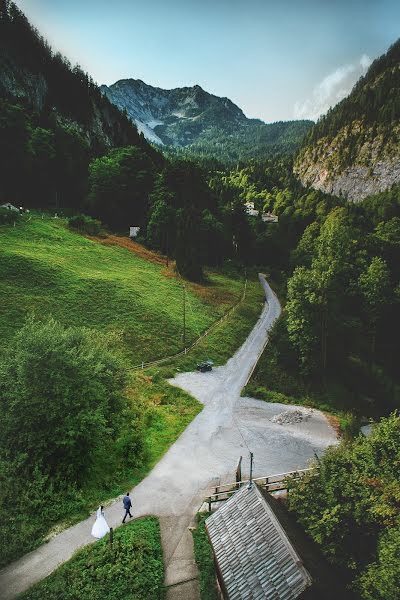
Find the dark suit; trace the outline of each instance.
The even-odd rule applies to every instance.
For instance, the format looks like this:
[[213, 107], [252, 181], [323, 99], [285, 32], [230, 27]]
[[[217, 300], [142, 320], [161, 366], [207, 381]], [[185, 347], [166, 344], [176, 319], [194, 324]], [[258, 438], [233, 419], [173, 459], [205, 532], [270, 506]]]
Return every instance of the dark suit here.
[[124, 523], [127, 516], [129, 513], [130, 519], [132, 516], [130, 510], [130, 509], [132, 506], [131, 500], [129, 496], [124, 496], [123, 499], [123, 505], [125, 510], [125, 514], [122, 522]]

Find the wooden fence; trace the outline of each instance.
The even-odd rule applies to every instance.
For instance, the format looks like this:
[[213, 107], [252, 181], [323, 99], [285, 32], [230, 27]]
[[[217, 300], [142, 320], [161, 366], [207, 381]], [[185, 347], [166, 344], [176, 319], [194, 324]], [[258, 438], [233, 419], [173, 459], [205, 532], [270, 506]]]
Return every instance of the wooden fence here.
[[224, 313], [221, 318], [216, 321], [205, 331], [188, 346], [181, 351], [175, 354], [152, 361], [148, 362], [143, 362], [128, 369], [131, 371], [136, 371], [141, 370], [148, 367], [155, 366], [185, 355], [191, 350], [203, 339], [216, 327], [222, 322], [243, 302], [246, 296], [247, 288], [247, 278], [244, 284], [244, 289], [241, 298]]
[[[318, 467], [310, 467], [312, 468], [301, 469], [284, 473], [270, 475], [252, 479], [252, 481], [267, 491], [270, 492], [278, 491], [287, 489], [287, 480], [290, 478], [298, 479], [307, 474], [318, 475]], [[226, 501], [241, 487], [250, 483], [249, 479], [220, 485], [214, 487], [214, 492], [209, 495], [205, 500], [209, 507], [209, 512], [211, 512], [211, 506], [213, 503]]]

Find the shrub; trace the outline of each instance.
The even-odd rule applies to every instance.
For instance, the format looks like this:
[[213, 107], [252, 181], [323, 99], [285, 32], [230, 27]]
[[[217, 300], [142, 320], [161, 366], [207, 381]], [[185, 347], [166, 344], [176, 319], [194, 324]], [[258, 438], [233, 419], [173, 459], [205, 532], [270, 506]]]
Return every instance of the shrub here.
[[103, 539], [81, 550], [69, 561], [60, 567], [51, 575], [33, 587], [21, 596], [21, 600], [32, 600], [45, 598], [49, 600], [74, 600], [78, 599], [105, 600], [129, 599], [142, 600], [159, 600], [164, 598], [163, 581], [164, 577], [163, 558], [158, 520], [152, 516], [132, 522], [114, 531], [114, 542], [111, 548], [108, 535]]
[[6, 224], [10, 224], [16, 221], [20, 218], [20, 216], [19, 212], [18, 212], [4, 208], [0, 208], [0, 225]]
[[91, 235], [100, 235], [102, 227], [101, 221], [95, 219], [86, 215], [80, 214], [70, 217], [68, 220], [68, 225], [70, 229], [74, 230]]
[[113, 416], [120, 411], [123, 401], [123, 391], [126, 383], [124, 365], [110, 347], [112, 340], [92, 330], [77, 327], [65, 328], [52, 319], [42, 323], [30, 318], [16, 335], [8, 350], [0, 359], [0, 394], [3, 400], [0, 415], [0, 458], [17, 461], [27, 475], [36, 467], [43, 468], [46, 473], [63, 477], [73, 483], [81, 480], [90, 466], [91, 454], [98, 445], [103, 446], [110, 433]]

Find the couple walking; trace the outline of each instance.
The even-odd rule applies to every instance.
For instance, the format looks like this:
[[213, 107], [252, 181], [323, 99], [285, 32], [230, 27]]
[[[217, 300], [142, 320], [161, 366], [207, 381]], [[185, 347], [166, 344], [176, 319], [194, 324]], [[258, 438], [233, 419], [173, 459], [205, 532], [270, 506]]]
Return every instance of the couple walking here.
[[[104, 507], [101, 505], [96, 513], [96, 520], [92, 528], [91, 532], [92, 536], [98, 539], [103, 537], [111, 531], [106, 521], [104, 514]], [[122, 523], [125, 523], [126, 518], [128, 514], [131, 519], [132, 515], [130, 511], [132, 504], [131, 500], [129, 496], [129, 492], [123, 497], [123, 505], [125, 513]]]

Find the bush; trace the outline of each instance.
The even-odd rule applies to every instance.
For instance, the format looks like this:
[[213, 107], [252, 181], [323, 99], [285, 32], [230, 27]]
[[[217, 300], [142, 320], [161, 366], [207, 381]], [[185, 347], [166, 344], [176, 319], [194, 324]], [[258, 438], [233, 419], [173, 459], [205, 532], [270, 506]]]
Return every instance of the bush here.
[[102, 227], [101, 221], [92, 218], [86, 215], [81, 214], [73, 216], [68, 219], [68, 225], [70, 229], [74, 230], [91, 235], [98, 235], [101, 233]]
[[113, 418], [120, 411], [123, 404], [123, 392], [126, 382], [124, 365], [120, 358], [110, 349], [112, 339], [85, 328], [64, 328], [52, 319], [42, 323], [30, 318], [16, 335], [8, 350], [0, 359], [0, 394], [3, 400], [0, 415], [0, 459], [17, 462], [28, 477], [34, 467], [38, 467], [51, 476], [57, 475], [72, 483], [81, 481], [90, 467], [92, 452], [97, 446], [103, 446], [110, 434]]
[[0, 208], [0, 225], [6, 224], [10, 224], [16, 221], [20, 218], [20, 213], [13, 210], [11, 210], [4, 208]]
[[378, 560], [367, 567], [366, 571], [364, 572], [356, 583], [356, 587], [363, 597], [368, 600], [400, 600], [400, 567], [399, 563], [400, 555], [400, 521], [396, 526], [392, 529], [384, 532], [379, 538], [378, 551]]
[[129, 452], [129, 464], [137, 464], [143, 456], [142, 408], [125, 397], [126, 375], [125, 364], [113, 348], [118, 339], [81, 327], [64, 328], [52, 319], [40, 323], [31, 317], [16, 335], [0, 359], [0, 396], [2, 400], [0, 415], [0, 537], [8, 543], [1, 544], [0, 565], [37, 545], [53, 524], [73, 513], [87, 510], [87, 501], [82, 491], [83, 486], [94, 480], [101, 486], [109, 477], [113, 478], [125, 459], [119, 452], [115, 439], [132, 426], [133, 432], [123, 443], [122, 452]]

